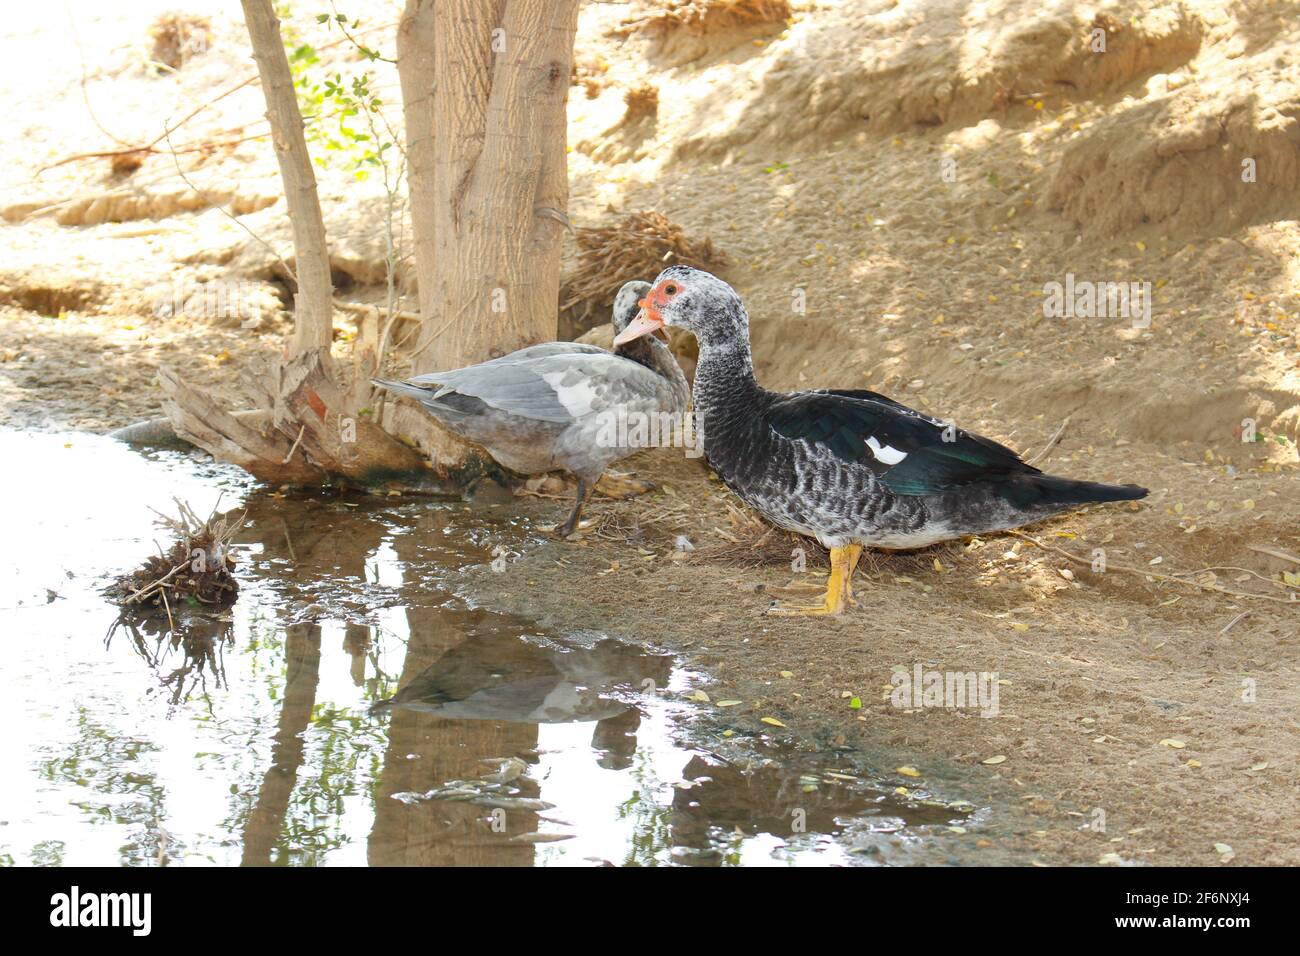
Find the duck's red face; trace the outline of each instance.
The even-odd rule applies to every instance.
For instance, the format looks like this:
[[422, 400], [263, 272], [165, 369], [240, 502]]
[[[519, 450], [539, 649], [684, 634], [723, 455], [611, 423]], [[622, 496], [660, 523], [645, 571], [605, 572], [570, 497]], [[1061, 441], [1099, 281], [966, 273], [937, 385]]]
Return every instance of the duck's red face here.
[[624, 344], [648, 334], [655, 333], [661, 338], [667, 339], [663, 331], [665, 322], [662, 312], [681, 291], [682, 287], [680, 281], [673, 279], [665, 279], [653, 286], [650, 291], [638, 304], [642, 312], [614, 340], [615, 345]]

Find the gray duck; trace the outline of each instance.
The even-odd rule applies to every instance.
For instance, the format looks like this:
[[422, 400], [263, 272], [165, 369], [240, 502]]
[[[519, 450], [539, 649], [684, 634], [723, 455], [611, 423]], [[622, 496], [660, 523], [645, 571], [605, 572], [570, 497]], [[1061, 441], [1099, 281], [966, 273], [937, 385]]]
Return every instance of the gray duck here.
[[614, 341], [618, 346], [671, 325], [693, 332], [701, 349], [692, 394], [705, 456], [722, 481], [776, 526], [815, 538], [831, 551], [831, 572], [822, 604], [811, 607], [780, 607], [772, 614], [838, 614], [853, 601], [851, 579], [863, 548], [912, 549], [963, 536], [1004, 531], [1089, 503], [1140, 499], [1148, 493], [1143, 487], [1075, 480], [1044, 474], [1001, 444], [916, 411], [873, 391], [825, 388], [784, 394], [757, 384], [752, 367], [748, 315], [737, 292], [709, 272], [674, 265], [663, 271], [642, 303], [642, 312]]
[[[390, 391], [416, 399], [426, 411], [454, 433], [484, 448], [499, 464], [522, 475], [535, 475], [562, 469], [576, 476], [578, 483], [575, 507], [557, 532], [562, 538], [575, 531], [586, 499], [609, 466], [641, 449], [619, 441], [636, 438], [634, 429], [615, 427], [618, 422], [666, 413], [684, 415], [689, 399], [689, 386], [675, 358], [659, 336], [643, 336], [618, 345], [613, 352], [586, 343], [552, 342], [527, 347], [496, 359], [460, 369], [423, 374], [401, 382], [375, 379], [374, 383]], [[613, 321], [616, 332], [624, 331], [638, 314], [638, 300], [650, 290], [649, 282], [634, 281], [623, 284], [614, 302]]]

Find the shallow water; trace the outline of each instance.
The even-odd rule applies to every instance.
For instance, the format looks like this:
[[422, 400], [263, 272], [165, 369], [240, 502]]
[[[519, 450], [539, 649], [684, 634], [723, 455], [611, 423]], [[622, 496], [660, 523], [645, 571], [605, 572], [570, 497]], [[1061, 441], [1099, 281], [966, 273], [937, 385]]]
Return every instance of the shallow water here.
[[[240, 473], [181, 451], [139, 452], [96, 435], [0, 432], [0, 499], [8, 504], [5, 562], [0, 571], [0, 780], [0, 864], [129, 865], [623, 865], [815, 865], [942, 860], [945, 826], [965, 820], [958, 810], [910, 801], [765, 742], [709, 741], [684, 698], [697, 678], [668, 657], [590, 633], [555, 634], [521, 618], [471, 606], [458, 570], [526, 546], [538, 534], [504, 504], [336, 496], [283, 496], [257, 488]], [[132, 570], [166, 538], [150, 509], [174, 513], [173, 496], [204, 515], [216, 507], [248, 513], [237, 553], [240, 600], [226, 613], [176, 608], [176, 617], [116, 625], [117, 611], [100, 593], [116, 574]]]

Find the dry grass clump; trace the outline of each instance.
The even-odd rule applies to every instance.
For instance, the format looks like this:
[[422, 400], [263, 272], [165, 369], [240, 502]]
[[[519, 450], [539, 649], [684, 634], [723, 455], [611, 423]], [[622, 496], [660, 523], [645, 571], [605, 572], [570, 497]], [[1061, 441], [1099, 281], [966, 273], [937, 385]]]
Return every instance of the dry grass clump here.
[[118, 177], [126, 177], [137, 171], [143, 164], [145, 155], [144, 151], [133, 151], [135, 152], [114, 153], [110, 158], [110, 170], [112, 175]]
[[583, 529], [584, 533], [601, 539], [639, 546], [666, 546], [678, 538], [690, 524], [690, 509], [686, 503], [660, 498], [616, 502], [609, 507], [593, 506], [589, 523]]
[[582, 86], [588, 99], [596, 99], [609, 83], [608, 73], [610, 64], [603, 56], [597, 55], [575, 56], [571, 69], [570, 86]]
[[214, 512], [205, 520], [199, 519], [187, 504], [176, 500], [180, 517], [172, 518], [157, 512], [160, 526], [172, 532], [176, 538], [170, 547], [147, 559], [141, 567], [118, 578], [108, 590], [108, 596], [123, 609], [165, 608], [169, 616], [174, 607], [197, 604], [212, 607], [224, 607], [234, 603], [239, 586], [233, 575], [234, 561], [229, 549], [233, 538], [243, 524], [242, 518], [232, 522]]
[[211, 34], [210, 20], [206, 17], [176, 12], [160, 14], [147, 31], [153, 42], [151, 61], [173, 70], [180, 69], [185, 61], [206, 50], [210, 42]]
[[664, 35], [681, 29], [697, 35], [758, 24], [781, 22], [789, 19], [793, 12], [789, 0], [647, 0], [636, 14], [620, 23], [617, 33], [624, 36], [640, 32]]
[[624, 123], [631, 123], [645, 117], [653, 117], [657, 115], [659, 104], [659, 91], [656, 86], [649, 84], [644, 84], [635, 88], [627, 90], [624, 96], [626, 111], [624, 117]]
[[580, 303], [592, 306], [609, 307], [622, 283], [635, 278], [652, 279], [668, 265], [682, 264], [713, 271], [727, 262], [726, 256], [715, 248], [711, 240], [688, 238], [683, 228], [656, 211], [643, 211], [630, 214], [613, 226], [596, 228], [582, 227], [575, 230], [578, 253], [578, 267], [567, 279], [562, 308], [568, 309]]

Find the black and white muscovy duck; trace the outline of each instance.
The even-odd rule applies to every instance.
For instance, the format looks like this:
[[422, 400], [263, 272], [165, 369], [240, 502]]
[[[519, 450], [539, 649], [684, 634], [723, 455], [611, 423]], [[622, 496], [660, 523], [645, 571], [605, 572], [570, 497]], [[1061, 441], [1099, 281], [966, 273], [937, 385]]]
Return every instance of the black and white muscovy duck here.
[[787, 393], [768, 391], [756, 383], [752, 366], [747, 313], [736, 291], [715, 276], [686, 266], [672, 266], [660, 274], [633, 323], [614, 340], [618, 346], [670, 324], [693, 332], [701, 349], [692, 392], [697, 422], [708, 463], [733, 491], [777, 526], [815, 538], [831, 550], [832, 569], [822, 605], [773, 609], [775, 614], [836, 614], [853, 601], [851, 579], [864, 546], [910, 550], [960, 536], [1008, 530], [1090, 502], [1138, 499], [1148, 494], [1143, 487], [1079, 481], [1043, 474], [1001, 444], [930, 417], [872, 391], [824, 389]]
[[[503, 466], [526, 476], [564, 469], [579, 479], [575, 507], [557, 532], [562, 538], [574, 532], [589, 492], [611, 464], [642, 449], [617, 441], [636, 438], [636, 427], [617, 428], [618, 421], [631, 423], [664, 413], [684, 415], [689, 399], [689, 386], [675, 358], [661, 339], [648, 335], [619, 345], [611, 352], [586, 343], [552, 342], [523, 348], [505, 356], [465, 368], [420, 375], [404, 382], [373, 380], [377, 386], [413, 398], [452, 432], [482, 447]], [[646, 281], [624, 283], [616, 297], [612, 316], [616, 331], [625, 330], [639, 311], [638, 300], [651, 289]]]

